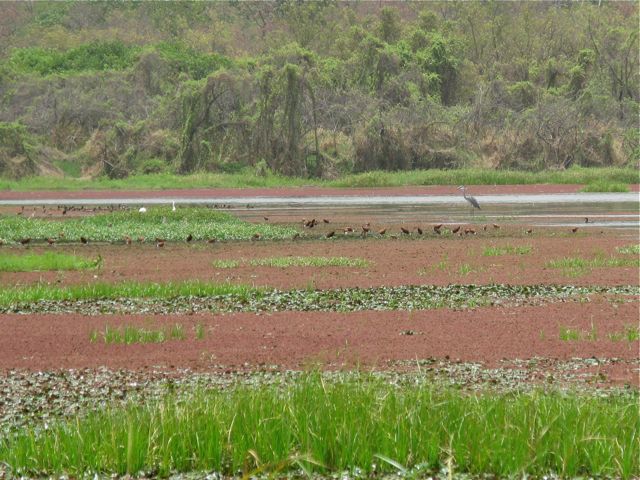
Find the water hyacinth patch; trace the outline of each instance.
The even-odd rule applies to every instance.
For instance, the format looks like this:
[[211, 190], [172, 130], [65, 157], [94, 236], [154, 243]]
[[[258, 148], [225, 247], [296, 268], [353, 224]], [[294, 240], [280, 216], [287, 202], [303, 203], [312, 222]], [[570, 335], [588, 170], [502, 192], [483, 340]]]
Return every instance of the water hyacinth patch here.
[[222, 240], [249, 240], [258, 234], [261, 239], [278, 239], [291, 238], [296, 232], [295, 228], [264, 224], [254, 224], [242, 221], [225, 212], [220, 212], [203, 207], [179, 208], [175, 211], [168, 207], [149, 207], [145, 213], [141, 213], [136, 210], [114, 212], [78, 218], [69, 218], [62, 222], [56, 220], [36, 218], [24, 218], [20, 216], [0, 216], [0, 239], [7, 243], [16, 242], [29, 237], [33, 241], [43, 241], [51, 237], [60, 242], [79, 242], [82, 236], [90, 242], [99, 242], [122, 243], [126, 239], [152, 241], [157, 237], [171, 242], [184, 242], [190, 235], [193, 241]]

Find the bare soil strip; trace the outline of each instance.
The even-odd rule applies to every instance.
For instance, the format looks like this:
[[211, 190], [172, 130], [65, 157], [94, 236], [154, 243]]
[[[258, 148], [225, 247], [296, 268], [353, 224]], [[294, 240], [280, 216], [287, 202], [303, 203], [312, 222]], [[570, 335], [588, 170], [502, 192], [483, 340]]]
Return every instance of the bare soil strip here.
[[[355, 312], [346, 314], [334, 313], [283, 312], [271, 314], [234, 314], [175, 316], [116, 315], [91, 317], [76, 315], [0, 315], [3, 334], [0, 338], [0, 370], [20, 369], [43, 370], [93, 368], [103, 366], [116, 369], [185, 368], [205, 371], [221, 367], [235, 369], [247, 365], [277, 365], [287, 368], [301, 368], [317, 363], [334, 367], [366, 365], [384, 369], [393, 368], [400, 361], [411, 361], [436, 357], [465, 362], [480, 362], [490, 367], [505, 359], [527, 359], [538, 357], [566, 360], [576, 357], [617, 358], [627, 360], [638, 359], [638, 341], [611, 340], [607, 334], [620, 332], [630, 325], [637, 325], [637, 303], [614, 304], [601, 297], [587, 303], [572, 303], [516, 308], [483, 308], [469, 311]], [[127, 325], [161, 327], [182, 324], [187, 338], [156, 344], [119, 345], [105, 344], [101, 337], [92, 343], [91, 332]], [[638, 371], [628, 366], [616, 369], [611, 381], [638, 385]], [[571, 328], [584, 333], [583, 340], [567, 341], [559, 339], [561, 328]], [[196, 325], [204, 326], [204, 339], [195, 338]], [[588, 332], [595, 332], [595, 339], [586, 339]]]
[[[39, 246], [26, 249], [11, 249], [12, 253], [21, 250], [37, 253], [52, 250], [103, 259], [103, 269], [68, 272], [0, 272], [0, 285], [27, 284], [42, 281], [65, 285], [95, 282], [148, 281], [166, 282], [193, 279], [276, 287], [282, 289], [311, 287], [321, 289], [344, 287], [368, 287], [429, 284], [444, 285], [453, 283], [474, 284], [500, 283], [517, 284], [636, 285], [640, 282], [638, 269], [634, 267], [599, 268], [585, 271], [576, 277], [568, 277], [563, 270], [546, 267], [547, 261], [567, 257], [594, 258], [599, 255], [620, 256], [615, 249], [638, 241], [621, 234], [590, 235], [574, 234], [551, 237], [524, 236], [505, 238], [481, 231], [478, 235], [449, 238], [419, 236], [414, 232], [413, 239], [383, 240], [358, 238], [357, 234], [335, 240], [267, 242], [200, 243], [193, 245], [167, 243], [162, 249], [151, 245], [56, 245], [52, 247]], [[313, 256], [363, 258], [372, 263], [366, 268], [342, 267], [292, 267], [288, 268], [254, 267], [247, 264], [251, 259], [282, 256]], [[486, 247], [510, 247], [531, 247], [531, 253], [522, 255], [483, 256]], [[247, 260], [236, 268], [215, 268], [214, 260]]]

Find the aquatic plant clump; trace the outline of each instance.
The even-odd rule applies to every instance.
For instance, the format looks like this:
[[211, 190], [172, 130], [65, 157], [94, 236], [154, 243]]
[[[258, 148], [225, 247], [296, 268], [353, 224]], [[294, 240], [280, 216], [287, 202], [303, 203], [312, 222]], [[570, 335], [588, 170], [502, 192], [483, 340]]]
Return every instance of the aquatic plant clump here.
[[160, 314], [199, 311], [229, 312], [322, 311], [349, 312], [367, 310], [411, 310], [445, 308], [471, 308], [495, 305], [512, 305], [582, 298], [592, 294], [605, 294], [631, 296], [640, 294], [640, 286], [616, 286], [612, 287], [557, 285], [460, 285], [438, 286], [431, 285], [317, 290], [305, 289], [279, 290], [228, 284], [211, 284], [204, 282], [189, 282], [160, 284], [131, 282], [123, 284], [103, 284], [63, 287], [39, 285], [0, 289], [0, 312], [26, 313], [41, 312], [74, 312], [88, 314], [111, 313], [155, 313]]

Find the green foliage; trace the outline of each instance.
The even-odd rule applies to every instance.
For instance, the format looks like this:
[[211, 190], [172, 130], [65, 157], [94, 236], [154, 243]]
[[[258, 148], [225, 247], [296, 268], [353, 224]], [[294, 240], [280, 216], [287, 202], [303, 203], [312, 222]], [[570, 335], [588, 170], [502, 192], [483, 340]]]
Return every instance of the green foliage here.
[[0, 122], [0, 175], [10, 178], [19, 178], [28, 175], [33, 174], [36, 168], [35, 155], [35, 146], [36, 140], [27, 130], [25, 126], [18, 122]]
[[382, 40], [389, 43], [394, 43], [401, 37], [401, 27], [400, 18], [395, 8], [385, 7], [380, 10], [380, 24], [379, 29]]
[[211, 73], [220, 69], [232, 67], [233, 61], [227, 57], [217, 54], [206, 54], [193, 49], [178, 41], [162, 42], [153, 47], [160, 54], [162, 58], [168, 61], [170, 66], [175, 72], [188, 74], [193, 79], [198, 80], [206, 77]]
[[139, 172], [144, 175], [166, 173], [169, 169], [169, 167], [165, 161], [161, 159], [154, 158], [143, 161], [139, 167]]
[[125, 45], [122, 41], [97, 41], [64, 51], [59, 51], [37, 47], [30, 47], [13, 50], [9, 60], [10, 65], [18, 71], [26, 73], [36, 73], [40, 75], [49, 75], [57, 73], [76, 73], [88, 71], [122, 70], [132, 66], [140, 50], [138, 47]]
[[50, 422], [45, 430], [34, 426], [0, 440], [0, 455], [17, 475], [82, 475], [97, 471], [120, 476], [153, 470], [161, 476], [190, 471], [215, 471], [225, 475], [285, 474], [303, 469], [310, 474], [328, 476], [356, 468], [365, 475], [400, 474], [409, 478], [435, 475], [444, 468], [472, 476], [487, 474], [501, 477], [559, 475], [567, 478], [581, 475], [631, 478], [640, 474], [640, 453], [636, 433], [640, 425], [636, 394], [618, 397], [587, 396], [571, 392], [542, 392], [504, 394], [485, 392], [462, 394], [456, 389], [437, 387], [427, 380], [399, 385], [366, 374], [342, 376], [330, 381], [313, 372], [292, 383], [191, 391], [187, 397], [167, 396], [156, 401], [101, 409], [73, 420]]

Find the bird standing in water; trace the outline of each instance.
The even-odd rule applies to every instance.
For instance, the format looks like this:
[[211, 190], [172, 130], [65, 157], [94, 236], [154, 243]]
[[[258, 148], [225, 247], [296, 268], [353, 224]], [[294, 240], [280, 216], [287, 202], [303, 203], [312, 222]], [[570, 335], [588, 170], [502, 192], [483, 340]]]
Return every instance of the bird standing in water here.
[[464, 199], [472, 205], [472, 212], [476, 211], [473, 209], [481, 209], [479, 204], [477, 200], [472, 196], [468, 196], [466, 193], [466, 189], [464, 185], [461, 186], [457, 188], [462, 191]]

